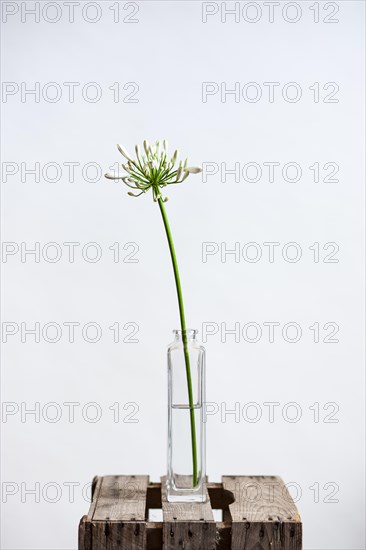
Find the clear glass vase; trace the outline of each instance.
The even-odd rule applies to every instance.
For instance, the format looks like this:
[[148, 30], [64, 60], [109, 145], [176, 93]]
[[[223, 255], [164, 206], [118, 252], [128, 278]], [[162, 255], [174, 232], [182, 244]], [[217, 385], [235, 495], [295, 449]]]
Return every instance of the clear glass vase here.
[[174, 330], [175, 340], [168, 346], [168, 461], [167, 484], [167, 499], [171, 502], [204, 502], [206, 498], [205, 479], [205, 455], [206, 447], [203, 408], [205, 401], [205, 349], [196, 340], [197, 330], [185, 330], [186, 338], [180, 330]]

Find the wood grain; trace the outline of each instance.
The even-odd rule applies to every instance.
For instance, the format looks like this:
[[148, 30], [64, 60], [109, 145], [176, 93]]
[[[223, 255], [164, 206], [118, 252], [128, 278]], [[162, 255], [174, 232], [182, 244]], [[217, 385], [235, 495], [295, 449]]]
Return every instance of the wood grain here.
[[82, 519], [79, 531], [79, 550], [146, 550], [146, 496], [149, 476], [105, 476], [97, 479], [94, 491], [93, 500], [87, 517]]
[[97, 503], [92, 518], [93, 521], [141, 521], [145, 521], [146, 499], [147, 488], [149, 481], [149, 476], [103, 476], [102, 482], [97, 499]]
[[232, 523], [232, 536], [231, 545], [232, 549], [259, 550], [302, 550], [302, 525], [300, 516], [294, 503], [282, 479], [277, 476], [222, 476], [223, 488], [232, 493], [235, 499], [229, 506]]
[[206, 492], [206, 502], [202, 503], [172, 503], [167, 501], [166, 488], [166, 477], [161, 477], [161, 487], [163, 518], [163, 550], [170, 550], [180, 549], [189, 550], [216, 550], [216, 526], [213, 515], [209, 496], [205, 485], [203, 490]]

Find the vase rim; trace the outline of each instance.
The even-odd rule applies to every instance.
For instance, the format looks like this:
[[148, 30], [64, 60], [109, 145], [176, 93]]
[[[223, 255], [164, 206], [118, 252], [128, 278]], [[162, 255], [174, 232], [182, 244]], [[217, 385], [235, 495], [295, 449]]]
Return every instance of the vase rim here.
[[[187, 336], [191, 336], [194, 337], [197, 335], [198, 331], [197, 329], [189, 329], [191, 328], [185, 330]], [[176, 336], [181, 336], [182, 334], [182, 330], [180, 329], [174, 329], [173, 332]]]

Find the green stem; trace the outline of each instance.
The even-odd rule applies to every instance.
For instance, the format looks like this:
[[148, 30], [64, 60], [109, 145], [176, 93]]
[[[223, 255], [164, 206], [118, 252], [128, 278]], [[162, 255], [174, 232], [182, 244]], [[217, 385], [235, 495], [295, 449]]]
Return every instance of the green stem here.
[[193, 476], [193, 487], [197, 485], [197, 451], [196, 440], [195, 417], [193, 397], [192, 382], [190, 363], [187, 341], [186, 325], [182, 292], [177, 260], [171, 232], [166, 212], [162, 198], [159, 195], [158, 202], [163, 220], [169, 246], [173, 267], [176, 287], [179, 307], [180, 319], [184, 351], [189, 403], [192, 450]]

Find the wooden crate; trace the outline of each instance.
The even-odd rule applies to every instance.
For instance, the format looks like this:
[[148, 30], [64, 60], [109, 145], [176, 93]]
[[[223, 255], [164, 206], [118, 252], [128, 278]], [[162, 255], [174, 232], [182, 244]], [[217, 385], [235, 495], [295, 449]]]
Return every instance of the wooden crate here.
[[[206, 503], [200, 504], [172, 503], [167, 502], [165, 488], [165, 478], [161, 478], [161, 483], [149, 483], [149, 476], [107, 476], [93, 478], [92, 501], [88, 514], [81, 519], [79, 527], [79, 550], [302, 550], [302, 524], [298, 511], [281, 478], [274, 476], [223, 476], [221, 483], [207, 483], [208, 499]], [[163, 521], [151, 521], [149, 511], [162, 508]], [[222, 519], [215, 521], [213, 510], [221, 510]]]

